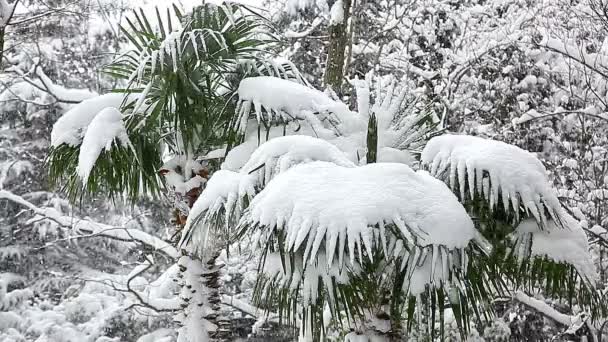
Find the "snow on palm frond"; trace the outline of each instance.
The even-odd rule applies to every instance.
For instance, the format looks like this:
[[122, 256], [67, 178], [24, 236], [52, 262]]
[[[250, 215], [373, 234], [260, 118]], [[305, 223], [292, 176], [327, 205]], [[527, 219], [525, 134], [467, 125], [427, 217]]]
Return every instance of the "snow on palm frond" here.
[[546, 212], [554, 220], [559, 223], [562, 210], [555, 193], [548, 183], [545, 167], [534, 155], [515, 146], [498, 141], [471, 136], [455, 135], [442, 135], [431, 139], [422, 152], [421, 161], [429, 170], [432, 175], [445, 181], [452, 189], [460, 194], [460, 198], [464, 201], [468, 191], [471, 200], [476, 194], [489, 202], [490, 208], [495, 208], [501, 200], [506, 212], [512, 209], [517, 218], [520, 214], [520, 206], [524, 209], [526, 214], [532, 214], [541, 225], [547, 224]]
[[71, 146], [77, 146], [81, 144], [83, 138], [87, 128], [93, 119], [103, 110], [110, 107], [119, 108], [125, 99], [124, 94], [110, 93], [85, 100], [76, 105], [60, 117], [53, 126], [51, 134], [51, 147], [57, 147], [63, 144]]
[[251, 156], [239, 172], [221, 170], [213, 174], [205, 189], [190, 211], [184, 231], [181, 244], [185, 245], [191, 244], [200, 250], [204, 249], [211, 229], [210, 225], [227, 229], [227, 234], [230, 227], [234, 228], [247, 204], [258, 193], [257, 189], [264, 187], [272, 178], [297, 164], [315, 161], [324, 161], [347, 167], [354, 167], [353, 163], [337, 148], [326, 141], [306, 136], [285, 136], [270, 140], [261, 145]]
[[122, 114], [114, 107], [105, 108], [95, 116], [88, 126], [82, 142], [79, 154], [78, 167], [78, 173], [84, 183], [86, 184], [91, 171], [98, 157], [105, 148], [106, 152], [112, 148], [112, 144], [116, 142], [125, 147], [131, 146], [122, 118]]
[[207, 183], [204, 190], [191, 209], [182, 234], [180, 245], [186, 248], [192, 248], [197, 254], [202, 255], [208, 246], [208, 240], [218, 229], [224, 229], [229, 237], [231, 228], [235, 226], [249, 202], [256, 194], [255, 183], [255, 178], [247, 173], [241, 173], [225, 170], [220, 170], [213, 174]]
[[[576, 220], [568, 214], [563, 214], [562, 219], [563, 227], [557, 227], [555, 223], [551, 221], [545, 229], [540, 229], [538, 223], [531, 219], [525, 219], [518, 225], [514, 233], [516, 238], [525, 242], [520, 245], [520, 249], [527, 247], [526, 242], [530, 242], [530, 255], [537, 257], [546, 257], [557, 263], [566, 263], [572, 265], [583, 278], [589, 281], [594, 281], [598, 279], [598, 274], [592, 261], [588, 240], [584, 231]], [[523, 257], [522, 252], [518, 254], [519, 258]]]
[[399, 239], [403, 247], [410, 250], [415, 247], [444, 246], [450, 249], [462, 249], [476, 236], [472, 221], [455, 197], [444, 184], [423, 172], [415, 172], [404, 164], [374, 164], [353, 168], [348, 168], [325, 162], [314, 162], [297, 166], [277, 176], [253, 199], [240, 224], [245, 226], [258, 227], [262, 230], [261, 241], [265, 241], [273, 235], [284, 235], [286, 251], [301, 254], [305, 263], [314, 264], [320, 251], [324, 251], [329, 267], [337, 258], [339, 267], [343, 267], [345, 254], [350, 260], [350, 264], [355, 266], [357, 254], [359, 263], [363, 262], [363, 253], [372, 260], [374, 245], [382, 246], [387, 251], [387, 241]]
[[355, 120], [360, 124], [364, 122], [357, 119], [356, 113], [352, 113], [344, 103], [332, 99], [322, 92], [299, 83], [274, 77], [261, 76], [248, 78], [241, 81], [238, 89], [239, 103], [237, 110], [237, 123], [236, 127], [239, 132], [243, 132], [246, 127], [252, 107], [258, 122], [270, 122], [274, 121], [285, 122], [296, 120], [306, 120], [314, 127], [318, 129], [323, 129], [321, 119], [314, 114], [321, 113], [329, 113], [335, 115], [341, 124]]
[[262, 293], [266, 293], [274, 287], [288, 289], [291, 291], [295, 291], [300, 288], [302, 289], [303, 304], [316, 303], [319, 294], [319, 290], [326, 286], [328, 293], [335, 293], [334, 284], [339, 285], [347, 284], [350, 280], [350, 274], [355, 274], [360, 272], [358, 266], [343, 267], [339, 267], [337, 262], [328, 265], [326, 257], [323, 252], [319, 252], [315, 263], [308, 265], [304, 265], [301, 258], [286, 258], [277, 252], [266, 254], [263, 267], [263, 275], [268, 279], [263, 288], [259, 289]]
[[356, 165], [346, 157], [347, 156], [335, 146], [326, 141], [308, 136], [286, 136], [273, 139], [266, 142], [254, 151], [245, 165], [241, 168], [241, 172], [248, 173], [257, 173], [259, 176], [258, 185], [265, 185], [276, 175], [284, 172], [296, 164], [305, 163], [313, 161], [323, 161], [330, 162], [343, 167], [353, 167]]

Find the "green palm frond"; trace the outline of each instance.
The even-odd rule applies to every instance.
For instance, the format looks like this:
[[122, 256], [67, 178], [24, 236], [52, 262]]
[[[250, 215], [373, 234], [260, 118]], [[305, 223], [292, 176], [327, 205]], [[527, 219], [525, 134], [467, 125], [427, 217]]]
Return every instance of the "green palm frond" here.
[[161, 162], [160, 157], [160, 152], [156, 143], [145, 136], [130, 134], [131, 146], [114, 146], [109, 150], [102, 151], [85, 185], [75, 169], [78, 162], [80, 148], [64, 144], [51, 148], [47, 160], [49, 177], [52, 187], [62, 183], [70, 199], [74, 201], [86, 194], [101, 193], [107, 193], [113, 196], [136, 198], [143, 196], [150, 196], [154, 197], [160, 194], [161, 184], [156, 176], [156, 169]]

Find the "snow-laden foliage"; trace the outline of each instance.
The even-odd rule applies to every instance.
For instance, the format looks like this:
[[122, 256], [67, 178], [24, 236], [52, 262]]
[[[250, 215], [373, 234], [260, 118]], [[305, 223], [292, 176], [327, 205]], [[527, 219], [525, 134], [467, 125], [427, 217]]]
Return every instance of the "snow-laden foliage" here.
[[76, 146], [80, 145], [89, 125], [97, 115], [107, 108], [119, 108], [124, 100], [124, 94], [112, 93], [85, 100], [75, 106], [60, 117], [54, 125], [51, 134], [51, 146], [56, 147], [62, 144], [67, 144], [71, 146]]
[[558, 226], [555, 222], [551, 221], [546, 227], [540, 228], [539, 224], [534, 220], [528, 219], [523, 220], [517, 227], [515, 233], [518, 239], [526, 239], [526, 234], [531, 234], [531, 251], [531, 255], [543, 257], [544, 255], [558, 263], [567, 263], [573, 265], [580, 274], [592, 281], [598, 280], [598, 274], [592, 262], [589, 243], [586, 235], [579, 222], [566, 213], [562, 218], [563, 226]]
[[[287, 307], [300, 304], [303, 318], [314, 320], [326, 300], [335, 319], [349, 302], [363, 312], [371, 303], [351, 298], [352, 293], [365, 287], [364, 277], [374, 277], [378, 261], [388, 269], [379, 279], [400, 278], [398, 296], [417, 299], [421, 296], [447, 296], [452, 304], [466, 305], [486, 300], [489, 292], [502, 293], [505, 283], [517, 287], [521, 282], [518, 271], [511, 271], [511, 259], [502, 254], [510, 248], [530, 248], [526, 234], [532, 234], [532, 250], [517, 255], [520, 264], [532, 257], [547, 257], [552, 263], [575, 266], [588, 292], [595, 275], [580, 227], [566, 215], [547, 179], [545, 167], [533, 154], [511, 145], [476, 137], [448, 135], [432, 138], [421, 153], [421, 166], [431, 172], [415, 171], [403, 164], [383, 162], [360, 166], [366, 159], [351, 160], [347, 154], [367, 142], [367, 156], [372, 148], [403, 149], [399, 141], [419, 142], [425, 133], [415, 114], [400, 114], [407, 91], [390, 81], [384, 93], [379, 91], [370, 107], [368, 83], [358, 84], [358, 95], [368, 99], [358, 99], [359, 113], [350, 110], [327, 95], [293, 82], [266, 77], [243, 80], [240, 89], [239, 122], [308, 124], [311, 130], [291, 131], [285, 126], [282, 134], [315, 134], [322, 139], [296, 135], [271, 138], [254, 150], [251, 141], [261, 137], [256, 131], [244, 130], [246, 147], [227, 157], [232, 165], [241, 165], [236, 171], [218, 170], [195, 204], [181, 242], [202, 256], [210, 245], [209, 236], [252, 235], [262, 253], [260, 264], [265, 277], [258, 280], [257, 298], [266, 304], [278, 299]], [[512, 226], [502, 239], [490, 231], [498, 229], [494, 221], [474, 223], [470, 216], [476, 209], [468, 201], [481, 201], [493, 212], [505, 212], [509, 218], [503, 224]], [[546, 247], [550, 241], [573, 240], [580, 253], [549, 253]], [[484, 274], [496, 266], [514, 274], [514, 278], [495, 283]], [[517, 229], [516, 222], [529, 217], [537, 226], [536, 231]], [[471, 293], [463, 283], [475, 276], [476, 293]], [[588, 304], [597, 303], [597, 295], [591, 294]], [[541, 272], [550, 271], [550, 262], [545, 262]], [[539, 273], [533, 282], [542, 281], [543, 273]]]
[[299, 250], [303, 252], [305, 262], [314, 263], [323, 240], [328, 264], [332, 263], [335, 255], [341, 268], [346, 250], [351, 263], [355, 263], [355, 255], [362, 255], [364, 248], [369, 258], [373, 258], [373, 244], [386, 244], [387, 234], [385, 226], [392, 225], [398, 228], [398, 237], [404, 237], [409, 246], [443, 245], [449, 248], [464, 248], [474, 236], [473, 223], [455, 197], [443, 183], [431, 177], [423, 171], [416, 173], [404, 164], [381, 163], [352, 168], [347, 168], [330, 163], [316, 162], [295, 167], [275, 178], [254, 198], [244, 219], [246, 224], [266, 227], [267, 231], [263, 232], [262, 240], [275, 233], [284, 232], [287, 251], [295, 253]]
[[542, 163], [532, 154], [515, 146], [498, 141], [469, 136], [449, 135], [443, 135], [431, 139], [422, 152], [421, 161], [429, 170], [432, 175], [443, 180], [454, 190], [459, 190], [460, 198], [464, 200], [466, 194], [470, 199], [477, 195], [486, 199], [492, 209], [501, 202], [505, 210], [512, 209], [515, 215], [519, 217], [520, 205], [542, 225], [547, 223], [546, 211], [550, 215], [549, 219], [560, 221], [559, 215], [561, 208], [555, 192], [549, 185], [546, 174], [546, 170]]
[[122, 115], [116, 108], [108, 107], [99, 112], [87, 127], [87, 131], [84, 136], [79, 154], [78, 174], [82, 179], [84, 184], [87, 182], [89, 175], [97, 159], [103, 150], [109, 151], [114, 143], [120, 144], [125, 147], [129, 147], [130, 143], [123, 121]]

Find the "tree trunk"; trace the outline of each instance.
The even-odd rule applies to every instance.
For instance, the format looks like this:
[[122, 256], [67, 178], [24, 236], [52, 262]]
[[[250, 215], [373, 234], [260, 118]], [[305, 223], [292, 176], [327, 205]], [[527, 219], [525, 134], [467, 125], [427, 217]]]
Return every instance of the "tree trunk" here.
[[0, 26], [0, 71], [3, 70], [4, 65], [3, 60], [4, 54], [5, 36], [6, 26]]
[[346, 48], [349, 41], [348, 28], [348, 20], [350, 16], [351, 4], [352, 0], [341, 0], [342, 4], [343, 16], [342, 21], [337, 23], [331, 23], [329, 27], [329, 33], [330, 37], [324, 79], [325, 86], [330, 88], [340, 95], [341, 92], [341, 86], [344, 73], [345, 55]]

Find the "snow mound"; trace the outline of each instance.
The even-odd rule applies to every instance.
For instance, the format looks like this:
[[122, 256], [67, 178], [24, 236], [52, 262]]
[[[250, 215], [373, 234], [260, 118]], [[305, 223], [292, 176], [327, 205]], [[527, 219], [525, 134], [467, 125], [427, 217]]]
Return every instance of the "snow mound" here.
[[226, 226], [239, 219], [246, 203], [254, 197], [256, 193], [254, 185], [255, 178], [251, 175], [239, 173], [227, 170], [221, 170], [214, 173], [208, 181], [204, 190], [200, 196], [192, 206], [185, 225], [180, 243], [181, 246], [192, 246], [196, 248], [198, 253], [202, 253], [206, 248], [210, 230], [210, 223], [219, 220]]
[[51, 146], [56, 147], [62, 144], [66, 144], [72, 146], [78, 146], [81, 142], [85, 132], [86, 128], [91, 122], [103, 109], [111, 107], [115, 108], [119, 108], [124, 99], [124, 94], [115, 93], [111, 93], [85, 100], [76, 105], [60, 117], [54, 125], [51, 134]]
[[531, 256], [545, 256], [554, 261], [560, 263], [566, 263], [574, 266], [581, 276], [585, 277], [589, 280], [594, 280], [598, 279], [598, 275], [594, 266], [590, 252], [588, 241], [586, 235], [579, 222], [568, 214], [562, 214], [562, 226], [558, 226], [551, 220], [547, 226], [542, 229], [539, 227], [538, 223], [530, 219], [523, 220], [517, 227], [515, 232], [516, 236], [522, 237], [528, 233], [532, 235]]
[[349, 160], [346, 155], [335, 146], [324, 140], [308, 136], [286, 136], [274, 138], [268, 141], [259, 146], [251, 155], [249, 159], [241, 169], [241, 173], [257, 173], [259, 177], [258, 184], [267, 184], [272, 178], [297, 164], [306, 163], [314, 161], [323, 161], [330, 162], [336, 165], [346, 167], [355, 167], [354, 163]]
[[287, 251], [304, 251], [304, 259], [313, 263], [324, 240], [328, 266], [332, 264], [337, 244], [339, 243], [339, 264], [343, 265], [343, 255], [347, 245], [351, 264], [355, 263], [355, 248], [357, 248], [360, 260], [364, 247], [368, 256], [372, 257], [372, 243], [387, 241], [384, 225], [394, 225], [407, 240], [407, 244], [417, 246], [442, 245], [448, 248], [464, 248], [475, 235], [475, 229], [472, 221], [451, 191], [442, 183], [423, 171], [415, 172], [405, 164], [380, 163], [357, 167], [345, 167], [325, 162], [314, 162], [296, 166], [274, 178], [253, 200], [240, 223], [261, 226], [264, 234], [270, 234], [275, 230], [282, 230], [286, 235]]
[[531, 213], [543, 225], [546, 221], [545, 208], [549, 213], [552, 219], [559, 221], [559, 216], [562, 211], [560, 204], [553, 189], [549, 185], [546, 174], [546, 170], [542, 163], [531, 153], [515, 146], [498, 141], [471, 136], [459, 135], [442, 135], [431, 139], [423, 150], [421, 157], [422, 164], [429, 170], [430, 174], [445, 181], [454, 191], [458, 185], [461, 198], [465, 199], [467, 187], [471, 198], [476, 194], [482, 195], [490, 204], [493, 209], [501, 199], [506, 211], [510, 204], [518, 216], [521, 203], [527, 213]]
[[130, 143], [127, 132], [122, 120], [122, 113], [115, 108], [110, 107], [102, 110], [94, 117], [88, 126], [81, 145], [79, 153], [78, 167], [77, 171], [83, 182], [86, 183], [93, 167], [99, 156], [104, 148], [107, 152], [112, 148], [112, 144], [116, 141], [125, 146], [129, 146]]

